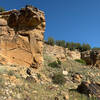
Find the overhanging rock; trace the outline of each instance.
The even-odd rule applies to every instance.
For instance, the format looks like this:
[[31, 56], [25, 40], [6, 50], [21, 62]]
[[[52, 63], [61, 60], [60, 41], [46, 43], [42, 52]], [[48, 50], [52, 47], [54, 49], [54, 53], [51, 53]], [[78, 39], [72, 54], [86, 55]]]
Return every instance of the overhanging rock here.
[[0, 47], [0, 63], [5, 64], [16, 64], [26, 66], [31, 66], [35, 68], [39, 68], [37, 67], [42, 66], [43, 60], [43, 43], [45, 27], [45, 20], [44, 13], [38, 9], [32, 6], [25, 6], [27, 7], [20, 9], [22, 10], [16, 10], [8, 11], [0, 13]]

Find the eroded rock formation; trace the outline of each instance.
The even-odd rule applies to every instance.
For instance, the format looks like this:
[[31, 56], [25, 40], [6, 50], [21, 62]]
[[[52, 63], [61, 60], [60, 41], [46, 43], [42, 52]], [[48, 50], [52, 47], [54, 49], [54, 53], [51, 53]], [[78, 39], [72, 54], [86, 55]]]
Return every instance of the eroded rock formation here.
[[32, 6], [25, 6], [27, 7], [20, 9], [22, 10], [16, 10], [8, 11], [0, 13], [0, 63], [7, 64], [17, 64], [27, 66], [31, 66], [35, 68], [39, 68], [37, 67], [42, 66], [43, 60], [43, 55], [42, 57], [43, 49], [43, 43], [45, 27], [45, 20], [44, 13], [36, 8]]
[[85, 51], [81, 53], [81, 58], [86, 61], [87, 66], [88, 65], [91, 65], [92, 63], [91, 62], [90, 51]]
[[99, 68], [100, 68], [100, 51], [98, 50], [93, 50], [89, 51], [86, 51], [81, 53], [81, 58], [86, 61], [87, 65], [90, 65], [95, 66]]
[[69, 48], [64, 48], [60, 46], [55, 46], [57, 45], [52, 46], [45, 44], [44, 45], [44, 51], [46, 55], [47, 53], [47, 55], [52, 57], [56, 60], [59, 59], [61, 61], [66, 61], [68, 59], [75, 60], [76, 59], [80, 59], [81, 55], [79, 51], [71, 51], [67, 49]]
[[99, 98], [97, 99], [100, 100], [100, 84], [99, 83], [95, 83], [91, 82], [90, 83], [86, 82], [82, 82], [78, 87], [78, 89], [77, 87], [78, 92], [88, 95], [91, 95], [89, 94], [94, 95]]

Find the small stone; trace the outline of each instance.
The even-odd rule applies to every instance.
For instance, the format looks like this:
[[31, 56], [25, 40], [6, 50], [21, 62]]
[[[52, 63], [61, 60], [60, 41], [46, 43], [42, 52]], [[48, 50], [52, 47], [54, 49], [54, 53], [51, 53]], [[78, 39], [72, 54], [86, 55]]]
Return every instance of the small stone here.
[[20, 99], [21, 97], [21, 95], [19, 94], [17, 94], [17, 98]]
[[59, 98], [57, 97], [55, 97], [55, 100], [59, 100]]
[[31, 71], [28, 67], [26, 73], [29, 75], [31, 75]]
[[64, 97], [64, 100], [69, 100], [69, 95], [67, 93]]
[[67, 71], [63, 71], [63, 75], [68, 75], [68, 72]]

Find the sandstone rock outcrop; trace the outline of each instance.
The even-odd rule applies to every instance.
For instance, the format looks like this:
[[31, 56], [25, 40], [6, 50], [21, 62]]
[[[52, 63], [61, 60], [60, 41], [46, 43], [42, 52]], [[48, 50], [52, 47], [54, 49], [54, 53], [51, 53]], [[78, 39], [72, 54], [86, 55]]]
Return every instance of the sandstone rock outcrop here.
[[67, 59], [72, 59], [73, 60], [82, 58], [81, 57], [81, 53], [78, 51], [77, 50], [73, 51], [69, 50], [66, 48], [66, 55]]
[[55, 46], [57, 45], [53, 46], [45, 44], [44, 47], [45, 47], [44, 50], [45, 54], [47, 54], [49, 56], [53, 57], [55, 60], [58, 59], [61, 61], [66, 61], [66, 57], [64, 48], [63, 48], [59, 46]]
[[0, 13], [0, 60], [1, 58], [5, 59], [0, 63], [13, 64], [17, 64], [25, 66], [31, 66], [35, 68], [39, 68], [37, 67], [42, 66], [43, 60], [43, 55], [42, 57], [43, 49], [43, 43], [45, 27], [45, 20], [44, 13], [38, 9], [32, 6], [29, 6], [29, 5], [20, 10], [16, 10], [8, 11]]
[[81, 58], [86, 61], [87, 65], [90, 65], [95, 66], [99, 68], [100, 68], [100, 51], [98, 50], [93, 50], [89, 51], [86, 51], [81, 53]]
[[88, 83], [89, 82], [83, 82], [78, 86], [77, 90], [81, 93], [85, 93], [84, 94], [88, 95], [92, 94], [90, 95], [94, 95], [99, 98], [97, 99], [99, 100], [100, 98], [100, 84], [92, 82]]
[[75, 60], [76, 59], [80, 59], [81, 57], [81, 55], [79, 51], [71, 51], [67, 49], [69, 48], [64, 48], [60, 46], [55, 46], [57, 45], [51, 46], [46, 44], [44, 45], [45, 49], [44, 47], [44, 52], [49, 56], [51, 56], [56, 59], [59, 59], [61, 61], [66, 61], [68, 59]]
[[90, 51], [85, 51], [81, 53], [81, 57], [84, 61], [85, 59], [85, 61], [87, 65], [91, 65], [91, 60], [90, 55]]

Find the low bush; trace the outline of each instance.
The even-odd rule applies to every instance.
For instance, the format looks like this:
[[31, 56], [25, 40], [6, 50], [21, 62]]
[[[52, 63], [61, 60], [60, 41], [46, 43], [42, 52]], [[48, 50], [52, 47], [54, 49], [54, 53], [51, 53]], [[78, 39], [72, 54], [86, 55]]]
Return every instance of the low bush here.
[[66, 81], [66, 80], [63, 74], [61, 73], [55, 73], [53, 77], [52, 78], [54, 84], [64, 85]]
[[58, 58], [57, 62], [60, 66], [61, 64], [61, 62]]
[[80, 59], [75, 59], [76, 62], [86, 65], [86, 62], [84, 60]]
[[8, 73], [9, 76], [11, 76], [15, 75], [14, 71], [12, 70], [11, 69]]
[[53, 68], [60, 68], [61, 66], [61, 62], [62, 61], [58, 60], [53, 62], [48, 64], [48, 66], [49, 66]]
[[38, 80], [39, 79], [41, 79], [41, 74], [37, 73]]
[[35, 83], [36, 82], [35, 78], [34, 78], [31, 76], [27, 76], [26, 79], [29, 83]]

